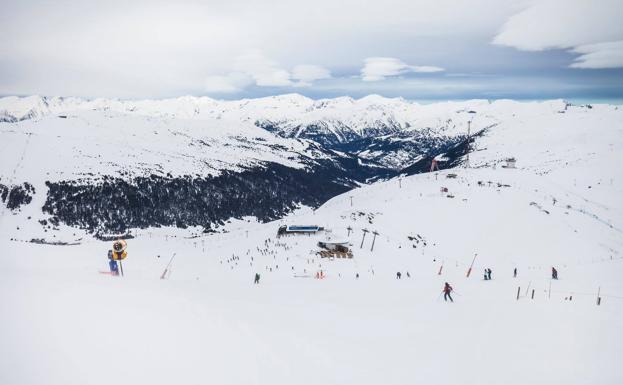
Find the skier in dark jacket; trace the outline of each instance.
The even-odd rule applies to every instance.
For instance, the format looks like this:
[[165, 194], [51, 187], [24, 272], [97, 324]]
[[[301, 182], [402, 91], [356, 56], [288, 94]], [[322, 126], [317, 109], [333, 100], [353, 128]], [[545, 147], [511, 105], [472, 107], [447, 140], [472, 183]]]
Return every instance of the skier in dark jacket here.
[[397, 279], [401, 279], [402, 274], [400, 273], [402, 272], [397, 272], [396, 277]]
[[558, 274], [557, 270], [553, 267], [552, 268], [552, 279], [553, 279], [557, 280], [558, 278]]
[[489, 267], [487, 270], [487, 279], [489, 280], [493, 279], [491, 277], [492, 271]]
[[259, 284], [260, 280], [260, 276], [258, 272], [257, 274], [256, 272], [254, 280], [254, 284]]
[[453, 300], [451, 296], [451, 293], [453, 290], [449, 283], [445, 282], [444, 289], [443, 288], [444, 296], [444, 300], [447, 301], [448, 299], [449, 298], [452, 303], [453, 301]]
[[514, 267], [513, 278], [516, 278], [517, 276], [517, 268], [515, 268]]

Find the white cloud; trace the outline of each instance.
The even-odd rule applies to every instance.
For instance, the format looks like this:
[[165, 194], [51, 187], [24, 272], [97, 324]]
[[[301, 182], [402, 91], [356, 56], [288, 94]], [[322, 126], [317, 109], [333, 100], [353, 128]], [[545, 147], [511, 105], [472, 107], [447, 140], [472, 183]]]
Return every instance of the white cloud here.
[[311, 86], [313, 81], [327, 79], [331, 78], [331, 72], [326, 68], [321, 66], [315, 65], [296, 65], [292, 70], [292, 78], [299, 81], [295, 84], [298, 86]]
[[[467, 0], [458, 2], [445, 0], [448, 4], [443, 7], [429, 0], [371, 0], [362, 8], [360, 0], [320, 0], [294, 3], [290, 0], [272, 0], [268, 3], [251, 0], [178, 0], [174, 2], [161, 0], [93, 0], [85, 3], [72, 0], [21, 0], [4, 2], [0, 19], [0, 94], [26, 94], [33, 93], [90, 96], [129, 97], [159, 97], [204, 92], [205, 87], [229, 92], [238, 87], [229, 77], [230, 72], [251, 73], [255, 85], [280, 87], [311, 84], [313, 79], [297, 79], [296, 65], [315, 63], [348, 76], [357, 72], [361, 58], [377, 55], [381, 48], [384, 56], [399, 56], [408, 63], [420, 60], [433, 63], [430, 46], [436, 39], [470, 41], [476, 38], [487, 39], [512, 12], [509, 5], [515, 0]], [[257, 48], [271, 61], [265, 61], [252, 54], [239, 64], [244, 70], [234, 68], [238, 57], [250, 48]]]
[[623, 67], [623, 41], [618, 41], [614, 42], [610, 42], [585, 45], [573, 48], [573, 52], [580, 54], [570, 66], [574, 68], [591, 68], [595, 69], [606, 68], [619, 68]]
[[509, 18], [500, 31], [493, 40], [494, 44], [508, 46], [527, 51], [539, 51], [551, 49], [566, 49], [581, 55], [570, 67], [581, 68], [604, 68], [623, 67], [622, 51], [623, 31], [623, 24], [621, 20], [623, 13], [623, 0], [544, 0], [533, 3], [522, 11]]
[[361, 77], [363, 81], [381, 81], [388, 77], [403, 75], [411, 72], [418, 73], [424, 73], [439, 72], [444, 70], [443, 68], [432, 66], [415, 66], [409, 65], [400, 60], [400, 59], [388, 57], [372, 57], [364, 59], [364, 66], [361, 70]]
[[218, 75], [208, 76], [205, 81], [205, 91], [209, 93], [236, 93], [241, 91], [246, 87], [253, 83], [253, 79], [247, 74], [240, 72], [233, 72], [227, 75]]
[[[0, 94], [20, 94], [73, 95], [92, 97], [161, 97], [208, 92], [233, 93], [251, 86], [270, 87], [324, 86], [352, 76], [371, 80], [439, 69], [412, 65], [431, 63], [455, 72], [512, 72], [532, 59], [530, 54], [503, 50], [489, 42], [500, 31], [496, 43], [536, 50], [563, 46], [580, 56], [573, 66], [612, 66], [616, 61], [617, 46], [592, 45], [623, 41], [618, 20], [623, 0], [597, 0], [590, 4], [576, 0], [555, 1], [549, 0], [371, 0], [361, 7], [361, 0], [316, 0], [312, 2], [237, 0], [93, 0], [86, 2], [71, 0], [21, 0], [3, 2], [0, 20]], [[401, 58], [397, 63], [385, 63], [386, 70], [370, 68], [360, 75], [361, 59], [374, 56]], [[317, 64], [334, 73], [330, 80], [320, 68], [298, 67], [307, 63]], [[523, 8], [538, 10], [520, 18]], [[379, 83], [366, 83], [369, 87], [385, 85]], [[585, 5], [579, 13], [577, 3]], [[560, 58], [552, 53], [554, 61]]]
[[440, 72], [444, 71], [444, 69], [440, 67], [434, 66], [411, 66], [410, 68], [412, 72], [419, 73], [429, 73]]
[[260, 50], [250, 50], [235, 59], [233, 67], [235, 71], [225, 75], [212, 75], [207, 77], [205, 81], [205, 91], [209, 93], [233, 93], [238, 92], [251, 85], [255, 85], [259, 87], [306, 87], [311, 86], [314, 81], [323, 79], [327, 79], [331, 77], [330, 71], [322, 66], [304, 64], [295, 66], [291, 72], [281, 67], [274, 61], [265, 56]]
[[280, 67], [273, 61], [268, 58], [259, 50], [253, 50], [247, 52], [244, 54], [237, 57], [235, 61], [234, 68], [237, 71], [248, 74], [254, 80], [256, 85], [261, 86], [275, 86], [275, 87], [292, 85], [290, 78], [290, 73], [286, 70]]

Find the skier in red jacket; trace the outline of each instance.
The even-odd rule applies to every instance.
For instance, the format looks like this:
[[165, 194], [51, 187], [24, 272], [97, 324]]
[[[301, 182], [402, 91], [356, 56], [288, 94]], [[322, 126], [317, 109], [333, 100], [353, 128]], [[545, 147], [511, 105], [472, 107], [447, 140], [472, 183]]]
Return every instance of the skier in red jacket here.
[[448, 297], [452, 303], [453, 301], [453, 300], [451, 296], [451, 293], [453, 290], [449, 283], [445, 282], [444, 289], [443, 288], [444, 296], [444, 300], [447, 301]]

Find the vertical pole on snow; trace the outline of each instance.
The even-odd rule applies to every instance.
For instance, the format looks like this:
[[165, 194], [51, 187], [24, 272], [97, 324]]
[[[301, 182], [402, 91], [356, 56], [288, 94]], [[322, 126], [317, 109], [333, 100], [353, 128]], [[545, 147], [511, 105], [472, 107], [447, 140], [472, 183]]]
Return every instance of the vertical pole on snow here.
[[370, 231], [366, 229], [362, 229], [363, 233], [362, 241], [360, 245], [360, 250], [363, 246], [363, 245], [365, 238], [366, 234]]
[[371, 245], [371, 250], [372, 252], [374, 247], [376, 236], [380, 234], [375, 230], [373, 233], [374, 237], [373, 238], [372, 247]]
[[172, 256], [172, 257], [167, 265], [160, 278], [163, 279], [165, 279], [171, 265], [176, 254], [175, 252]]
[[477, 252], [474, 256], [473, 260], [467, 272], [466, 277], [469, 277], [471, 273], [475, 260], [477, 256]]
[[598, 287], [597, 300], [597, 305], [599, 306], [601, 302], [600, 291], [600, 287]]

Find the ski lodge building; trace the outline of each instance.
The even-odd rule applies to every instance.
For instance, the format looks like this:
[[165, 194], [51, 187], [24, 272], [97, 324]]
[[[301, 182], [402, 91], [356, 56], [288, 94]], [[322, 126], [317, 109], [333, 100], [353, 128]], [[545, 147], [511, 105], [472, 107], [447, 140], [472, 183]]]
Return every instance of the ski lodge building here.
[[285, 235], [300, 235], [305, 234], [309, 235], [316, 234], [324, 230], [324, 228], [316, 225], [284, 225], [278, 228], [277, 237]]
[[326, 249], [332, 251], [342, 252], [345, 253], [349, 251], [349, 241], [340, 239], [334, 240], [329, 240], [329, 239], [324, 241], [318, 242], [318, 247]]

